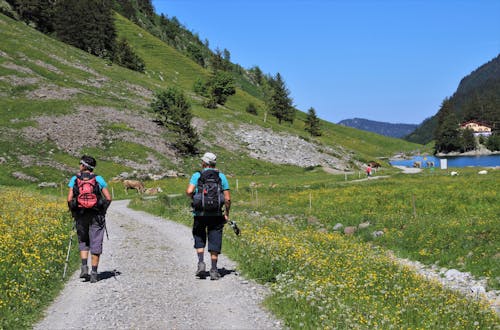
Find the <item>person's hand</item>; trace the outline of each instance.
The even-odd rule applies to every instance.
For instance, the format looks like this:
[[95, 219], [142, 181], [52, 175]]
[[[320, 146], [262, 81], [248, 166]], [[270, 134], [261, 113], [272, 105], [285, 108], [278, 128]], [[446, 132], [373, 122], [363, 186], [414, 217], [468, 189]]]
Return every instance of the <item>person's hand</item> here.
[[225, 222], [227, 223], [229, 220], [229, 216], [226, 214], [224, 214]]

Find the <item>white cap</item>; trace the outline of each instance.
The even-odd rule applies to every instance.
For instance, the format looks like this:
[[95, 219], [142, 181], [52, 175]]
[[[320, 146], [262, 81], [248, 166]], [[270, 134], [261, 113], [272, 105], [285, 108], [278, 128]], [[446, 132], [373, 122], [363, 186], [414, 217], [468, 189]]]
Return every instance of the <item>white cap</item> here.
[[215, 165], [216, 163], [216, 155], [212, 153], [208, 152], [206, 152], [201, 159], [203, 162], [209, 165]]

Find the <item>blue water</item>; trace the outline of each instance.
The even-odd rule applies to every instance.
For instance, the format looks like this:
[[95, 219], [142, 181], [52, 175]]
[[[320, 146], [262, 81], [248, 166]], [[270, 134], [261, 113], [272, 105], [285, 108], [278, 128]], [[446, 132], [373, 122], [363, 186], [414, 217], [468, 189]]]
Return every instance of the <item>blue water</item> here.
[[465, 167], [470, 166], [489, 167], [500, 166], [500, 155], [489, 155], [487, 156], [466, 156], [450, 157], [446, 157], [448, 165], [448, 167]]
[[[447, 167], [465, 167], [469, 166], [488, 167], [500, 166], [500, 155], [488, 155], [486, 156], [467, 156], [443, 157], [447, 159]], [[416, 156], [411, 159], [407, 160], [391, 160], [390, 164], [394, 166], [402, 166], [413, 167], [413, 165], [416, 161], [420, 161], [422, 165], [420, 166], [423, 168], [429, 167], [427, 162], [434, 162], [434, 167], [440, 168], [440, 159], [436, 157], [432, 156]]]
[[428, 162], [433, 162], [434, 167], [440, 168], [440, 163], [439, 158], [432, 156], [415, 156], [411, 159], [399, 160], [391, 160], [389, 163], [393, 166], [400, 166], [413, 167], [414, 163], [416, 162], [420, 162], [421, 164], [421, 168], [426, 168], [431, 167], [432, 164], [428, 164]]

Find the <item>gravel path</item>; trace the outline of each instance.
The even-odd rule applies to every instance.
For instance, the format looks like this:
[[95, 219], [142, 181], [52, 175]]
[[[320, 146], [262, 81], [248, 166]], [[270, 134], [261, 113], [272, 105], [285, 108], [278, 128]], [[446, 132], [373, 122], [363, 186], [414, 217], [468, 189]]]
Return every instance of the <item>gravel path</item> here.
[[[190, 228], [180, 224], [127, 208], [128, 201], [114, 201], [108, 211], [107, 224], [110, 240], [104, 239], [104, 248], [99, 269], [99, 281], [93, 285], [78, 278], [79, 271], [72, 274], [62, 293], [47, 310], [44, 319], [33, 328], [38, 329], [87, 329], [91, 328], [108, 329], [277, 329], [282, 325], [259, 305], [268, 292], [266, 288], [240, 277], [235, 270], [236, 264], [221, 255], [219, 259], [219, 270], [224, 275], [219, 281], [201, 280], [194, 276], [197, 261], [193, 246]], [[208, 252], [204, 260], [209, 261]]]

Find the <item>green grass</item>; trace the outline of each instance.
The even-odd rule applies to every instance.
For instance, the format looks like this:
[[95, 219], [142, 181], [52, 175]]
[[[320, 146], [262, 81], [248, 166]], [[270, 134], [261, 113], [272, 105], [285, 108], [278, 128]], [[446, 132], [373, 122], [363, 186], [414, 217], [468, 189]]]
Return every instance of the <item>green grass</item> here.
[[[298, 173], [284, 169], [282, 173], [259, 176], [237, 176], [229, 178], [232, 189], [232, 217], [242, 229], [242, 236], [237, 238], [228, 227], [225, 234], [224, 253], [239, 262], [239, 267], [246, 275], [265, 283], [272, 283], [273, 293], [266, 304], [292, 328], [412, 328], [433, 329], [437, 328], [478, 329], [494, 328], [499, 325], [499, 320], [485, 302], [474, 302], [424, 279], [394, 263], [385, 253], [386, 249], [392, 250], [401, 257], [469, 272], [478, 277], [489, 277], [489, 289], [499, 288], [500, 271], [497, 254], [500, 246], [497, 222], [500, 213], [499, 186], [500, 171], [492, 171], [486, 176], [477, 176], [477, 169], [463, 169], [460, 177], [450, 177], [445, 170], [426, 171], [419, 175], [393, 175], [389, 178], [355, 182], [357, 176], [347, 177], [326, 175], [315, 169]], [[192, 222], [187, 199], [183, 194], [188, 178], [159, 182], [165, 192], [158, 200], [134, 200], [132, 206], [188, 225]], [[338, 222], [348, 225], [357, 225], [368, 221], [372, 224], [368, 229], [360, 230], [351, 238], [331, 229]], [[375, 240], [371, 233], [376, 230], [382, 230], [386, 233]], [[167, 197], [179, 193], [179, 197]]]

